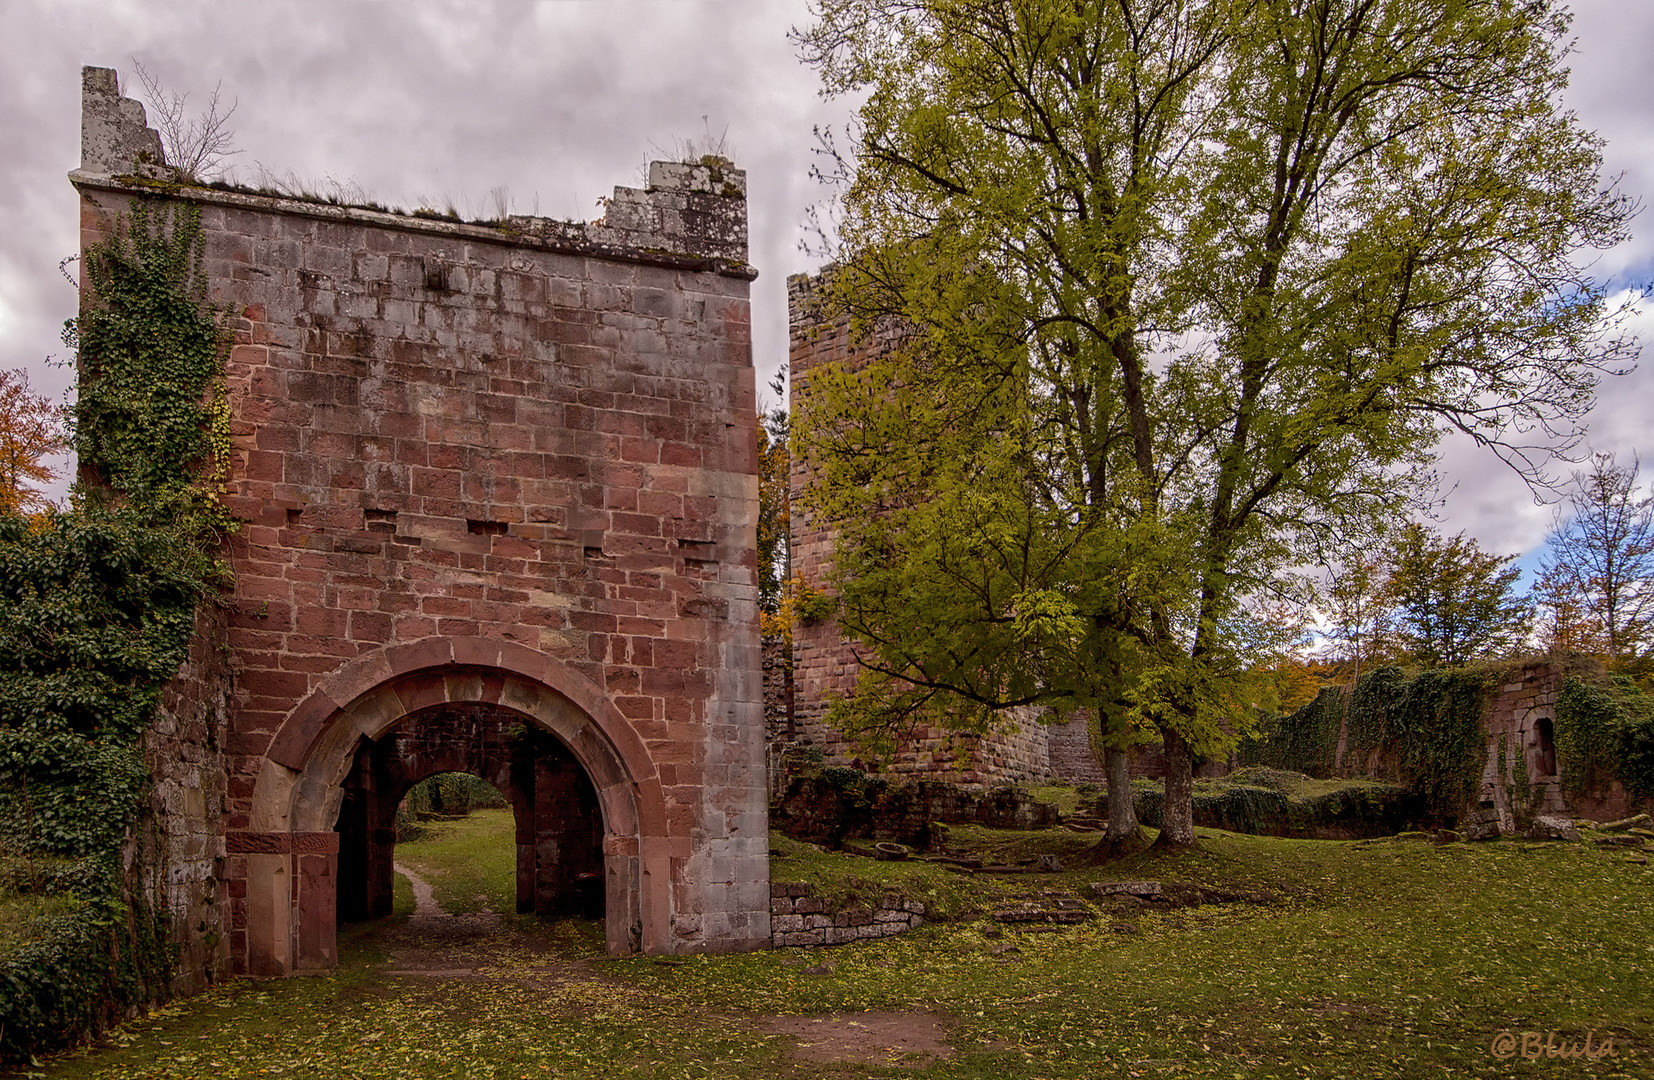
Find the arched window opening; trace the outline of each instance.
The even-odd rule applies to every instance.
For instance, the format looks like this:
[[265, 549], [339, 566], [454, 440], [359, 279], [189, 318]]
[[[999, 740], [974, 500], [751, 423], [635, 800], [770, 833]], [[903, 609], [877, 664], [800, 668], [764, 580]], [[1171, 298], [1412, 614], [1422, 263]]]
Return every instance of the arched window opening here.
[[1535, 773], [1542, 778], [1555, 777], [1558, 773], [1553, 721], [1549, 718], [1540, 718], [1535, 725]]

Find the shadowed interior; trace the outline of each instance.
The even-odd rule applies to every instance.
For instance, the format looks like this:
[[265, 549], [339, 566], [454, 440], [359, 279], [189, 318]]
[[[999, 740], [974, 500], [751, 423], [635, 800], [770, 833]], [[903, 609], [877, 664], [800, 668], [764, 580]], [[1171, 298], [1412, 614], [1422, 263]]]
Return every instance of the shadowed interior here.
[[514, 811], [517, 854], [516, 910], [546, 916], [603, 915], [603, 820], [592, 781], [561, 740], [511, 709], [483, 703], [449, 703], [412, 712], [378, 739], [361, 739], [346, 781], [337, 826], [339, 837], [337, 914], [340, 922], [380, 918], [391, 914], [394, 878], [395, 814], [410, 787], [438, 773], [461, 772], [479, 777], [503, 793]]

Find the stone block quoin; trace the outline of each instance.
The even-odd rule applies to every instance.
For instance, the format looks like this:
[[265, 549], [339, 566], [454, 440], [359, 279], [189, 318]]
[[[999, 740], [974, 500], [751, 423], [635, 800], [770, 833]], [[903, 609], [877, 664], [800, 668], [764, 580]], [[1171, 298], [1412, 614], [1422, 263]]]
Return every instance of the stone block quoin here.
[[644, 189], [617, 188], [600, 223], [523, 218], [469, 224], [174, 182], [138, 104], [122, 97], [114, 71], [84, 69], [82, 164], [69, 176], [81, 195], [82, 249], [103, 239], [135, 198], [170, 200], [200, 209], [210, 303], [227, 309], [234, 335], [226, 366], [234, 451], [226, 507], [243, 523], [227, 544], [236, 579], [225, 630], [233, 682], [223, 736], [227, 775], [221, 831], [232, 838], [226, 874], [237, 966], [294, 969], [305, 930], [282, 926], [284, 902], [261, 893], [301, 847], [246, 838], [313, 812], [298, 802], [330, 797], [294, 780], [329, 748], [323, 731], [372, 685], [342, 687], [340, 672], [392, 672], [375, 657], [425, 648], [436, 672], [458, 665], [451, 642], [491, 642], [530, 653], [603, 699], [579, 707], [608, 744], [643, 748], [627, 758], [631, 785], [657, 785], [663, 812], [619, 850], [642, 851], [639, 949], [672, 953], [757, 947], [769, 941], [762, 694], [756, 582], [756, 395], [752, 367], [744, 173], [722, 160], [652, 164]]

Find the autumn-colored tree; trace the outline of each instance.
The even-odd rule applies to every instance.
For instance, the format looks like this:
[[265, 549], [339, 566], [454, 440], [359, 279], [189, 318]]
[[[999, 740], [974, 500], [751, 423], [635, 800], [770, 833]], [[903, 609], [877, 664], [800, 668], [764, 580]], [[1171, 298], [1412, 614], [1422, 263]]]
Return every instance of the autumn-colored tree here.
[[1419, 523], [1411, 523], [1398, 535], [1390, 556], [1389, 577], [1383, 593], [1394, 609], [1394, 641], [1400, 653], [1424, 664], [1457, 666], [1474, 659], [1509, 655], [1527, 641], [1531, 612], [1528, 602], [1511, 591], [1521, 572], [1511, 564], [1516, 556], [1500, 556], [1483, 552], [1475, 540], [1462, 534], [1445, 538]]
[[47, 496], [32, 485], [50, 483], [59, 474], [44, 459], [64, 449], [63, 410], [49, 399], [32, 391], [26, 373], [20, 370], [0, 371], [0, 513], [16, 515], [42, 509], [48, 502]]
[[1600, 642], [1595, 625], [1589, 615], [1580, 582], [1569, 566], [1543, 563], [1539, 575], [1529, 592], [1534, 603], [1539, 643], [1551, 653], [1594, 653], [1600, 651]]
[[1620, 466], [1612, 454], [1596, 454], [1589, 468], [1573, 474], [1573, 489], [1549, 539], [1536, 598], [1546, 610], [1546, 624], [1557, 647], [1601, 652], [1619, 662], [1638, 654], [1654, 641], [1654, 496], [1640, 494], [1637, 482], [1639, 462]]
[[1386, 637], [1391, 615], [1390, 602], [1386, 592], [1388, 570], [1383, 555], [1357, 553], [1326, 573], [1323, 602], [1327, 624], [1327, 636], [1337, 660], [1349, 663], [1351, 687], [1359, 679], [1362, 667], [1377, 655]]

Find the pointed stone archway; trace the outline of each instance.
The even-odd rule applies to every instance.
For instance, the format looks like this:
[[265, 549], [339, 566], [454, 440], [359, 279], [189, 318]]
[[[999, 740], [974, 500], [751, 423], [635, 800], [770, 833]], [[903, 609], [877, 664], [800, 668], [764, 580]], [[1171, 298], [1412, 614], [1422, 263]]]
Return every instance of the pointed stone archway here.
[[512, 643], [474, 639], [430, 639], [384, 650], [348, 664], [292, 710], [274, 739], [256, 782], [248, 828], [230, 833], [227, 846], [245, 881], [237, 932], [244, 934], [248, 973], [267, 976], [332, 967], [337, 961], [336, 943], [339, 833], [335, 831], [348, 778], [365, 741], [375, 743], [410, 716], [443, 705], [477, 705], [509, 710], [562, 745], [590, 783], [601, 819], [606, 937], [611, 954], [675, 952], [671, 917], [674, 904], [669, 860], [673, 849], [659, 777], [644, 745], [604, 696], [577, 674], [540, 653]]

